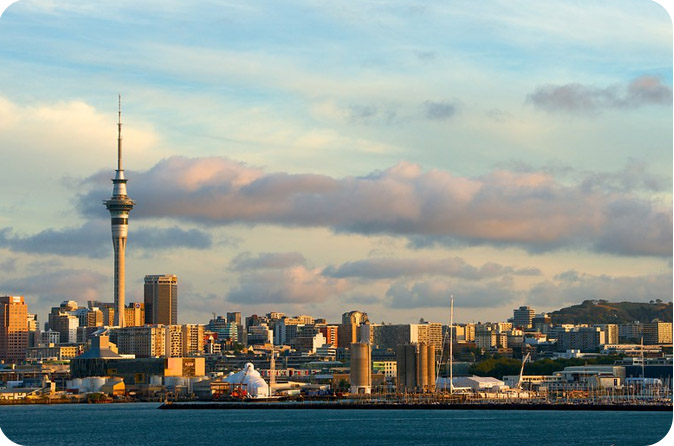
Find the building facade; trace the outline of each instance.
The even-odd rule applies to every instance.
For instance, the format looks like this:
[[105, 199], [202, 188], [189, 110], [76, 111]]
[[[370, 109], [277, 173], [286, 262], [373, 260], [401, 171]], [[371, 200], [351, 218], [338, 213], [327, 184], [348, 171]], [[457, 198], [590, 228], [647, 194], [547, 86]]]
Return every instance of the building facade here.
[[153, 324], [174, 325], [178, 323], [178, 280], [176, 275], [145, 275], [144, 292], [145, 320], [145, 324]]
[[25, 361], [28, 344], [28, 311], [23, 296], [0, 296], [0, 359], [6, 363], [15, 363]]

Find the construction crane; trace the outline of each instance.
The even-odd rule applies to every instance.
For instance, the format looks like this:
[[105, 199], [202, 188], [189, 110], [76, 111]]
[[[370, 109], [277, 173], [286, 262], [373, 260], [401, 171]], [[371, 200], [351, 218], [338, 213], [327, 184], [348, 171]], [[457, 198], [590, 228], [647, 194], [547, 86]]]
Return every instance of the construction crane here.
[[530, 352], [527, 352], [527, 353], [523, 359], [522, 362], [521, 371], [520, 369], [519, 377], [517, 385], [517, 388], [520, 389], [522, 388], [522, 381], [524, 366], [527, 361], [530, 357]]

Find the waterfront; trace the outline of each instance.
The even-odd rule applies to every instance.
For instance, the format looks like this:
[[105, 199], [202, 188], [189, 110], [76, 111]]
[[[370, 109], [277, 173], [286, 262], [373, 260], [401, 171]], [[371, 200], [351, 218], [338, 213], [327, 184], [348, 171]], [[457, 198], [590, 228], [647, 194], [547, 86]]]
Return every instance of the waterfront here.
[[549, 445], [650, 445], [664, 437], [672, 423], [672, 412], [623, 412], [601, 411], [592, 412], [463, 410], [459, 411], [387, 410], [292, 410], [271, 410], [259, 411], [235, 410], [161, 411], [156, 403], [128, 404], [32, 406], [0, 407], [0, 427], [7, 437], [24, 446], [97, 444], [101, 446], [125, 444], [130, 446], [151, 444], [155, 446], [188, 444], [194, 446], [221, 444], [282, 445], [315, 444], [347, 445], [369, 443], [381, 445], [413, 444], [492, 445], [512, 445], [532, 442]]

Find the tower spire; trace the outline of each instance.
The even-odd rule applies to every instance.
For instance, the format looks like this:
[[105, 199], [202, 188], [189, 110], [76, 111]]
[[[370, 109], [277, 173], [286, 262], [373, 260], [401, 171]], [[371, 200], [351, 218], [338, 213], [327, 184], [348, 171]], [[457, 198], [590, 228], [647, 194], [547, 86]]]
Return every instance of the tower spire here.
[[111, 216], [111, 226], [114, 255], [114, 280], [115, 326], [125, 327], [124, 315], [125, 303], [125, 250], [128, 231], [128, 216], [135, 203], [127, 196], [126, 181], [122, 167], [121, 106], [121, 95], [119, 95], [118, 124], [118, 162], [115, 177], [112, 181], [113, 185], [112, 197], [104, 202]]
[[117, 170], [119, 171], [123, 170], [122, 167], [122, 141], [121, 130], [122, 126], [121, 117], [121, 93], [118, 96], [119, 105], [118, 106], [118, 161]]

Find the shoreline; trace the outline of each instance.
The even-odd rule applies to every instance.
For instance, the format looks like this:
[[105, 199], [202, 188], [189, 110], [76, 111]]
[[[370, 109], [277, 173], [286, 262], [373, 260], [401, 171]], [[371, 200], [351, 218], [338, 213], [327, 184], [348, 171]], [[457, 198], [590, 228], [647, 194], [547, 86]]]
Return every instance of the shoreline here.
[[234, 410], [240, 409], [257, 410], [324, 410], [328, 409], [343, 410], [518, 410], [587, 411], [645, 411], [672, 412], [672, 405], [644, 404], [589, 404], [581, 403], [577, 404], [555, 403], [421, 403], [359, 402], [350, 403], [332, 402], [217, 402], [209, 403], [196, 403], [164, 403], [157, 409], [166, 410]]

